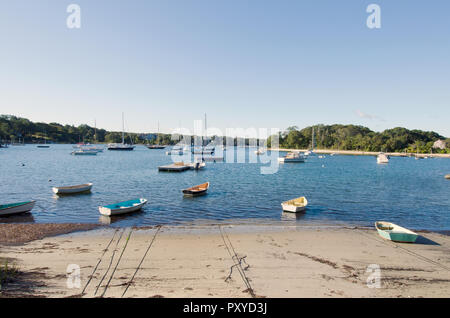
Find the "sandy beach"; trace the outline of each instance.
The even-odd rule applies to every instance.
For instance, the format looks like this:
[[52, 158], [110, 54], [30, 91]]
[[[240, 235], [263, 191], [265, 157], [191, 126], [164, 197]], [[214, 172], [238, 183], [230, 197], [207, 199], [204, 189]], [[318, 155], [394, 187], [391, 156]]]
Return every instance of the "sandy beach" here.
[[[205, 225], [201, 226], [138, 228], [105, 228], [42, 238], [26, 243], [12, 245], [3, 243], [0, 248], [0, 259], [16, 266], [19, 271], [19, 276], [2, 289], [1, 297], [279, 297], [450, 297], [450, 237], [438, 233], [422, 232], [416, 244], [402, 244], [384, 240], [371, 228], [345, 228], [336, 226], [230, 225]], [[380, 276], [380, 288], [369, 288], [367, 282], [378, 265]], [[76, 280], [78, 267], [80, 280]]]

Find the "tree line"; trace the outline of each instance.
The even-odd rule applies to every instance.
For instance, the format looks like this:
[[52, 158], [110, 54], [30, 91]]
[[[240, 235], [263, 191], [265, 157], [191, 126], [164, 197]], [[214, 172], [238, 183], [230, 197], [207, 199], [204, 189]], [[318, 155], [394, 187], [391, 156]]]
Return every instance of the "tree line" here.
[[[299, 149], [312, 149], [312, 135], [314, 130], [315, 140], [314, 148], [320, 149], [351, 150], [381, 152], [389, 152], [450, 153], [450, 138], [446, 138], [433, 131], [410, 130], [398, 127], [380, 132], [375, 132], [366, 127], [353, 125], [317, 125], [300, 129], [295, 125], [278, 134], [280, 148]], [[34, 123], [27, 119], [9, 115], [0, 115], [0, 140], [4, 143], [18, 142], [33, 143], [43, 143], [44, 139], [48, 143], [76, 143], [80, 142], [93, 143], [117, 143], [122, 141], [122, 132], [107, 131], [103, 129], [96, 129], [88, 125], [80, 125], [76, 127], [72, 125], [62, 125], [58, 123]], [[136, 144], [142, 143], [153, 144], [174, 145], [179, 141], [170, 134], [148, 134], [126, 133], [126, 142]], [[447, 148], [442, 150], [438, 149], [432, 149], [433, 145], [436, 140], [445, 140]], [[266, 141], [270, 148], [273, 139], [273, 135]], [[245, 139], [245, 145], [252, 144], [249, 139]], [[238, 140], [234, 137], [234, 144], [238, 145]], [[263, 140], [257, 140], [257, 144], [262, 144]]]
[[[284, 131], [279, 133], [279, 142], [280, 148], [299, 149], [310, 149], [314, 148], [319, 149], [364, 151], [379, 152], [437, 153], [450, 153], [450, 138], [446, 138], [435, 132], [416, 130], [411, 130], [399, 127], [385, 130], [382, 132], [375, 132], [366, 127], [354, 125], [318, 125], [307, 127], [301, 130], [296, 126], [289, 127]], [[433, 143], [438, 140], [444, 140], [446, 143], [446, 149], [433, 149]], [[268, 139], [268, 145], [270, 146], [274, 136]], [[314, 132], [314, 147], [312, 144], [312, 140], [313, 130]]]

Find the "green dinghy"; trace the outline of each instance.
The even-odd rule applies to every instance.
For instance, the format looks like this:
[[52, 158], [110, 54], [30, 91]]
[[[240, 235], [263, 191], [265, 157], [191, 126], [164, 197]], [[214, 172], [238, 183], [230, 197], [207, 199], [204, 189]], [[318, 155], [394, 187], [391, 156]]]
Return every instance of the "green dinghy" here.
[[405, 228], [399, 226], [393, 223], [380, 221], [375, 223], [375, 226], [380, 236], [388, 240], [397, 242], [414, 243], [419, 235]]

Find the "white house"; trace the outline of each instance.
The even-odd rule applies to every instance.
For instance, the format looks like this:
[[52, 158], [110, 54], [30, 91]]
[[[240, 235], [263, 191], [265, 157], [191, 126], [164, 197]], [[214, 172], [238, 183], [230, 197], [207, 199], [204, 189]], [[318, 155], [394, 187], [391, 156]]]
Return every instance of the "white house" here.
[[436, 140], [438, 141], [434, 142], [433, 147], [435, 149], [444, 149], [446, 148], [446, 144], [445, 140]]

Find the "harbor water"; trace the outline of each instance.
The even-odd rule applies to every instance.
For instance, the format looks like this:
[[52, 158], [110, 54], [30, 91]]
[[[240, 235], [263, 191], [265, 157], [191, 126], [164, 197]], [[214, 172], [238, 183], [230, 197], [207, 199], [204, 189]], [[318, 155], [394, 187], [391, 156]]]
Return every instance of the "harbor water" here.
[[[172, 163], [170, 156], [166, 155], [167, 149], [150, 150], [143, 146], [136, 146], [134, 151], [119, 152], [105, 150], [96, 156], [71, 156], [72, 145], [53, 145], [49, 148], [37, 148], [34, 144], [0, 149], [0, 204], [36, 200], [36, 206], [30, 214], [0, 218], [0, 222], [76, 223], [104, 223], [117, 226], [226, 222], [248, 222], [252, 223], [281, 222], [296, 224], [338, 224], [372, 226], [375, 221], [390, 221], [411, 229], [450, 230], [450, 182], [443, 177], [450, 172], [450, 160], [437, 158], [418, 160], [402, 157], [393, 157], [388, 164], [380, 165], [373, 156], [311, 156], [303, 163], [281, 164], [278, 171], [273, 174], [261, 174], [261, 163], [216, 163], [208, 162], [204, 170], [177, 173], [159, 172], [158, 166]], [[100, 216], [98, 206], [141, 197], [146, 198], [148, 202], [141, 212], [114, 218]], [[52, 186], [76, 185], [88, 182], [94, 183], [91, 194], [59, 197], [52, 193]], [[282, 212], [280, 202], [300, 196], [306, 196], [309, 202], [306, 212], [295, 215]], [[181, 189], [210, 181], [208, 194], [201, 197], [183, 197]], [[252, 152], [256, 149], [236, 148], [238, 152]]]

